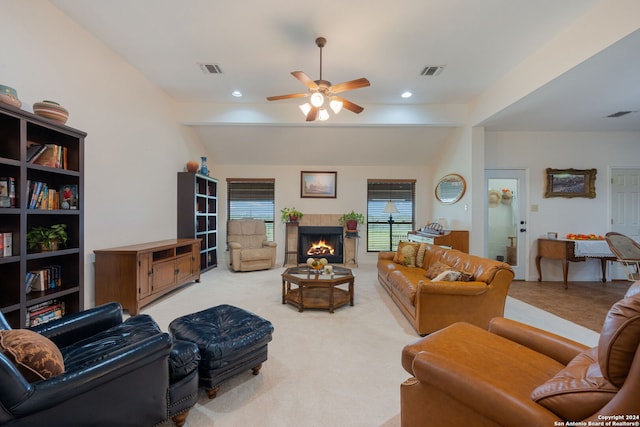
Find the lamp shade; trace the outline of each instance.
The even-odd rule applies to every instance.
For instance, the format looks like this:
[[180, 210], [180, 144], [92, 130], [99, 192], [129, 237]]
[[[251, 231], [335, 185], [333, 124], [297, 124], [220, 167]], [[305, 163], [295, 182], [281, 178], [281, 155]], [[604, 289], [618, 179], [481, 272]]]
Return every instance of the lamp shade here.
[[331, 100], [329, 105], [335, 114], [338, 114], [341, 110], [343, 106], [343, 102], [342, 102], [338, 100], [335, 99]]
[[391, 213], [389, 214], [395, 213], [399, 213], [399, 212], [394, 202], [390, 200], [390, 201], [387, 202], [384, 209], [384, 213]]
[[329, 118], [329, 114], [325, 108], [321, 108], [318, 112], [318, 119], [321, 121], [325, 121]]
[[315, 107], [319, 107], [323, 105], [324, 101], [324, 97], [321, 93], [317, 92], [316, 92], [311, 95], [310, 100], [311, 104]]
[[307, 115], [311, 109], [311, 104], [307, 103], [305, 103], [299, 106], [299, 107], [302, 112], [304, 116], [308, 116]]

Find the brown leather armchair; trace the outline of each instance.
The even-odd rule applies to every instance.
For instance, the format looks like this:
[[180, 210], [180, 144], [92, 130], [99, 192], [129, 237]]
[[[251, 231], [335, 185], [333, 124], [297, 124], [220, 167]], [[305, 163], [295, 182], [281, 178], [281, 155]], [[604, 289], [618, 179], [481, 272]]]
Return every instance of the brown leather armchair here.
[[612, 306], [605, 321], [597, 347], [591, 348], [551, 333], [506, 318], [493, 318], [488, 331], [466, 323], [457, 323], [430, 335], [405, 347], [402, 354], [402, 366], [413, 376], [401, 385], [401, 423], [403, 427], [416, 426], [541, 426], [567, 425], [558, 422], [623, 421], [639, 422], [640, 405], [640, 281], [632, 285], [624, 298]]
[[275, 267], [276, 251], [276, 243], [271, 241], [267, 241], [266, 232], [266, 227], [264, 221], [252, 219], [242, 219], [228, 221], [228, 231], [229, 263], [231, 268], [235, 271], [249, 271], [269, 269]]

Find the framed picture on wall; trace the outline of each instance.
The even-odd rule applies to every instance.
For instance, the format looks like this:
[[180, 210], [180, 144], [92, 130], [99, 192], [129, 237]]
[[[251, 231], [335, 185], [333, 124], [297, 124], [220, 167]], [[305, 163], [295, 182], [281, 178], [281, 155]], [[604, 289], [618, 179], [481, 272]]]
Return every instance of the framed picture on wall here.
[[596, 169], [553, 169], [549, 168], [546, 170], [547, 178], [547, 182], [546, 191], [544, 197], [548, 198], [553, 197], [576, 198], [574, 197], [591, 198], [596, 198], [595, 187]]
[[309, 171], [301, 171], [301, 198], [336, 198], [337, 190], [337, 172]]

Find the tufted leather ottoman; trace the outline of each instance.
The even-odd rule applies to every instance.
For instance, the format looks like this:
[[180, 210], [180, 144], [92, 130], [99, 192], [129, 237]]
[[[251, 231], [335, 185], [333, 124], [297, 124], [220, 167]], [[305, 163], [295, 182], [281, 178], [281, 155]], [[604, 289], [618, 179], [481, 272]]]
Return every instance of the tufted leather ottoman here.
[[267, 360], [267, 345], [272, 339], [273, 326], [270, 322], [248, 311], [229, 305], [221, 305], [180, 317], [172, 321], [169, 326], [169, 331], [175, 339], [193, 342], [198, 346], [201, 358], [199, 365], [199, 382], [206, 390], [210, 399], [214, 398], [219, 389], [220, 383], [244, 370], [252, 370], [254, 375], [258, 374], [263, 362]]

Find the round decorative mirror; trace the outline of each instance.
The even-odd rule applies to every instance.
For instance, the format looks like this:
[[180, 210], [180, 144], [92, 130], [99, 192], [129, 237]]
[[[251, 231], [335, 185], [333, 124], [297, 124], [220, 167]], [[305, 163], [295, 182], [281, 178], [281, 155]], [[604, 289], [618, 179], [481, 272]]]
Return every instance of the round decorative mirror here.
[[442, 204], [452, 204], [458, 202], [463, 196], [466, 190], [466, 183], [463, 177], [457, 174], [448, 174], [441, 178], [435, 189], [435, 196]]

